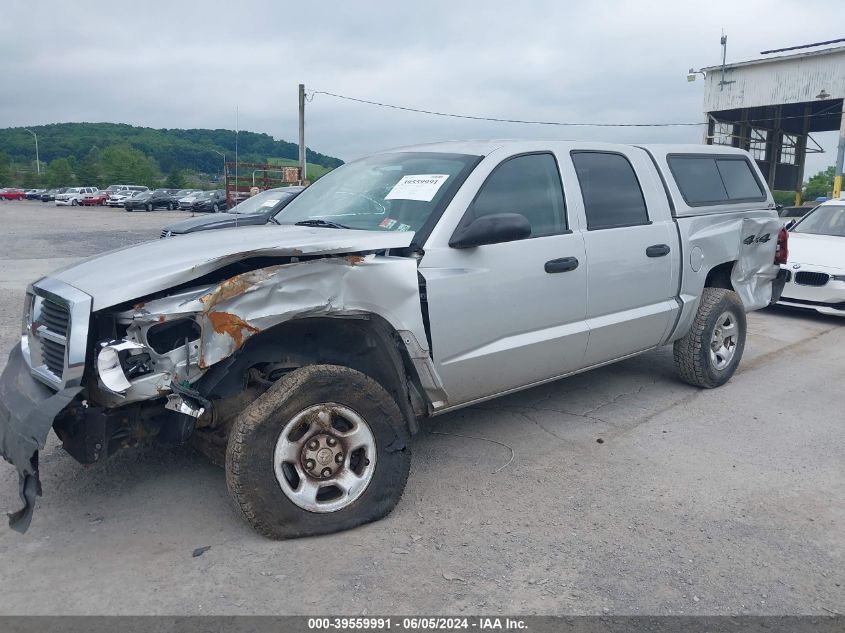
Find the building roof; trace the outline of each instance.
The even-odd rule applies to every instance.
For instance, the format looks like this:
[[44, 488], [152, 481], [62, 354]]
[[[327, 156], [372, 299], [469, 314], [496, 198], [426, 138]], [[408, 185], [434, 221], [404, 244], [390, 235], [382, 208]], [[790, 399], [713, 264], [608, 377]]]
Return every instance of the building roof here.
[[[745, 61], [729, 63], [725, 64], [725, 68], [737, 68], [761, 64], [765, 64], [803, 58], [807, 58], [839, 53], [845, 53], [845, 45], [837, 47], [813, 51], [804, 52], [786, 55], [772, 56]], [[702, 68], [703, 71], [708, 72], [722, 69], [721, 64], [712, 66]]]

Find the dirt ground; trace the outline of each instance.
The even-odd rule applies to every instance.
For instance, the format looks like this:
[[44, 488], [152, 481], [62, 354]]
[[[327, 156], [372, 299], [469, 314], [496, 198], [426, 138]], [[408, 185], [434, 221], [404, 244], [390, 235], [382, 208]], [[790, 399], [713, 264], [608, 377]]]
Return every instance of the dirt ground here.
[[[413, 439], [413, 470], [398, 509], [383, 520], [339, 535], [272, 543], [250, 531], [228, 497], [223, 472], [187, 448], [152, 447], [123, 453], [96, 467], [82, 467], [62, 451], [52, 434], [41, 460], [43, 490], [30, 531], [24, 536], [0, 526], [0, 614], [596, 614], [828, 614], [845, 611], [845, 389], [845, 320], [771, 308], [751, 315], [746, 355], [734, 380], [718, 390], [701, 391], [681, 383], [675, 376], [670, 348], [434, 419]], [[157, 237], [163, 224], [188, 215], [183, 212], [126, 213], [122, 210], [62, 208], [36, 202], [0, 203], [0, 368], [19, 334], [25, 284], [78, 258]], [[18, 509], [16, 472], [0, 461], [0, 509]], [[206, 545], [211, 548], [196, 558], [191, 552]]]

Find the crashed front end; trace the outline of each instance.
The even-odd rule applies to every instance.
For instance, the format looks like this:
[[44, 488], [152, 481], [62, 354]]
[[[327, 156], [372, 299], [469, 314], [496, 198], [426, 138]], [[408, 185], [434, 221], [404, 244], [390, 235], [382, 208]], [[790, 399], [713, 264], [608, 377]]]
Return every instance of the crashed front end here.
[[214, 426], [226, 412], [236, 414], [258, 394], [245, 383], [243, 393], [228, 404], [206, 400], [201, 379], [215, 365], [236, 355], [251, 337], [291, 319], [328, 316], [364, 318], [379, 304], [391, 307], [383, 317], [417, 347], [425, 338], [421, 317], [416, 262], [412, 257], [394, 257], [371, 253], [306, 257], [275, 257], [275, 263], [230, 276], [198, 275], [177, 286], [100, 309], [92, 296], [62, 281], [49, 277], [32, 284], [27, 293], [21, 343], [13, 350], [0, 382], [0, 453], [18, 469], [22, 509], [10, 515], [10, 526], [23, 533], [30, 524], [36, 495], [40, 494], [38, 456], [52, 427], [66, 451], [83, 464], [94, 463], [124, 447], [154, 439], [183, 444], [197, 428]]
[[202, 414], [201, 408], [187, 407], [175, 391], [201, 375], [196, 363], [199, 326], [189, 318], [173, 323], [174, 315], [157, 314], [155, 324], [126, 313], [91, 313], [92, 297], [74, 287], [54, 278], [45, 278], [31, 285], [26, 294], [21, 341], [12, 351], [0, 381], [0, 453], [17, 468], [22, 509], [9, 515], [11, 528], [23, 532], [30, 524], [36, 495], [40, 494], [38, 456], [52, 427], [67, 450], [80, 463], [91, 464], [124, 446], [162, 433], [173, 435], [174, 428], [184, 436], [189, 430], [184, 420], [172, 419], [166, 407], [190, 415]]

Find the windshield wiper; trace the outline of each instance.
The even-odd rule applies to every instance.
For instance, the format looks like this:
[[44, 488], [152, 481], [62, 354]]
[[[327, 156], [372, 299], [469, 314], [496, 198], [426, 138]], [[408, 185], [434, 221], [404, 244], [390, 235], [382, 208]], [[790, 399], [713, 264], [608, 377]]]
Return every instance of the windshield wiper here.
[[294, 223], [297, 226], [302, 226], [321, 227], [341, 229], [346, 229], [351, 228], [344, 225], [335, 222], [322, 219], [307, 219], [309, 220], [304, 220]]
[[269, 222], [278, 225], [280, 225], [280, 222], [274, 217], [276, 216], [270, 216], [268, 219]]

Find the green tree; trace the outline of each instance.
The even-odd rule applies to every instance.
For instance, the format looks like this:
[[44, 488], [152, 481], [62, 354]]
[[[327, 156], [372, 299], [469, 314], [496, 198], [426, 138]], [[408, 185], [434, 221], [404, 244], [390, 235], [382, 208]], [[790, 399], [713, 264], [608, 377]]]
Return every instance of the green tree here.
[[818, 197], [823, 196], [829, 196], [833, 189], [833, 184], [835, 173], [835, 166], [831, 166], [809, 178], [805, 186], [803, 195], [805, 200], [813, 200]]
[[68, 159], [64, 158], [52, 159], [47, 168], [46, 179], [47, 184], [51, 187], [64, 187], [73, 185], [73, 173]]
[[10, 166], [10, 159], [8, 155], [3, 152], [0, 152], [0, 186], [4, 187], [9, 185], [12, 178], [12, 174]]
[[100, 160], [100, 152], [96, 147], [91, 149], [86, 157], [76, 165], [75, 170], [77, 180], [80, 184], [88, 186], [102, 186], [102, 180]]
[[174, 169], [169, 174], [164, 184], [164, 187], [172, 189], [183, 189], [187, 186], [185, 177], [182, 171], [178, 169]]
[[25, 172], [24, 171], [21, 181], [23, 189], [28, 189], [37, 188], [40, 184], [41, 180], [38, 175], [35, 171], [29, 171]]
[[106, 185], [115, 184], [128, 184], [145, 185], [151, 187], [155, 187], [161, 178], [157, 163], [149, 158], [141, 151], [126, 145], [113, 145], [103, 150], [100, 158], [101, 178]]
[[789, 191], [785, 191], [773, 190], [772, 193], [774, 199], [776, 203], [785, 206], [790, 206], [794, 205], [795, 199], [795, 192]]

